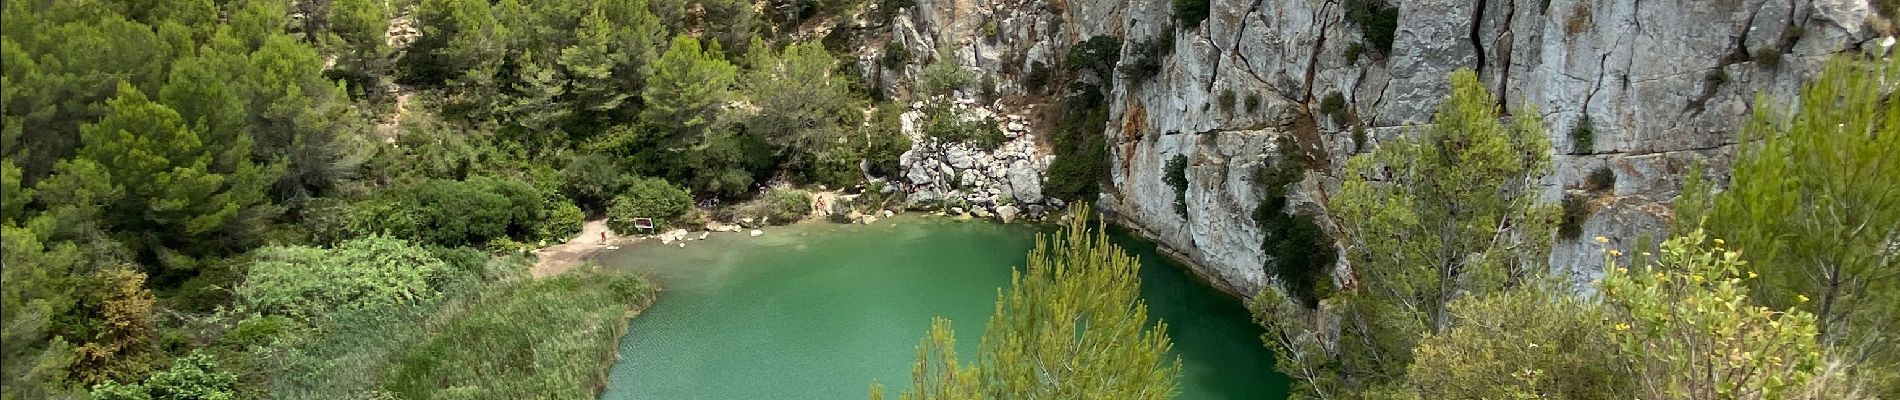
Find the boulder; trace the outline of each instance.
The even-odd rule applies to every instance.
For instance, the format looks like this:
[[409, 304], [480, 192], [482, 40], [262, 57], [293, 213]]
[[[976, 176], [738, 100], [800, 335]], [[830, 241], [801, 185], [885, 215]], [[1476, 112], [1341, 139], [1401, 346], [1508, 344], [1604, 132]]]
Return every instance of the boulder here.
[[1013, 221], [1020, 213], [1019, 208], [1013, 205], [1004, 205], [996, 208], [996, 215], [1002, 222], [1007, 223], [1013, 222]]

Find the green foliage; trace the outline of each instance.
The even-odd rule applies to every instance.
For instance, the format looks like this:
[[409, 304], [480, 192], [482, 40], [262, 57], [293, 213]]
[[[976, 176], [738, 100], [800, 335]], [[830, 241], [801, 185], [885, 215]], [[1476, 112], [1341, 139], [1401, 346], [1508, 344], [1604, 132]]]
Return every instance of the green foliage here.
[[68, 369], [74, 359], [74, 349], [62, 336], [72, 333], [72, 327], [63, 326], [62, 320], [74, 317], [81, 294], [76, 292], [80, 283], [74, 268], [81, 260], [80, 248], [69, 242], [45, 246], [32, 231], [9, 224], [0, 224], [0, 262], [6, 266], [0, 269], [0, 336], [8, 339], [0, 342], [0, 398], [55, 398], [67, 391]]
[[1601, 304], [1571, 295], [1568, 288], [1544, 282], [1532, 282], [1523, 286], [1483, 296], [1461, 298], [1452, 304], [1453, 326], [1443, 333], [1420, 340], [1411, 357], [1417, 361], [1408, 368], [1408, 384], [1424, 399], [1632, 399], [1632, 378], [1617, 355], [1618, 345], [1602, 329], [1608, 310]]
[[1320, 113], [1333, 121], [1343, 121], [1348, 116], [1347, 103], [1342, 93], [1338, 92], [1332, 92], [1323, 98], [1320, 105]]
[[422, 337], [389, 355], [381, 388], [404, 398], [422, 399], [467, 396], [475, 398], [583, 398], [595, 396], [597, 388], [604, 387], [606, 375], [599, 373], [614, 360], [619, 339], [632, 312], [650, 305], [655, 291], [650, 283], [636, 276], [598, 272], [576, 272], [553, 277], [507, 283], [463, 299], [450, 317], [430, 323]]
[[1262, 97], [1257, 93], [1249, 93], [1245, 96], [1244, 103], [1244, 110], [1249, 113], [1254, 113], [1259, 111], [1259, 108], [1262, 104]]
[[1183, 154], [1177, 154], [1168, 160], [1164, 168], [1163, 182], [1173, 188], [1176, 195], [1173, 205], [1177, 213], [1185, 219], [1187, 207], [1185, 196], [1189, 183], [1186, 176], [1186, 170], [1188, 166], [1187, 156]]
[[[1698, 170], [1691, 173], [1678, 206], [1678, 232], [1704, 224], [1712, 235], [1729, 239], [1757, 263], [1762, 278], [1749, 283], [1752, 302], [1778, 309], [1795, 309], [1820, 316], [1816, 324], [1823, 344], [1864, 353], [1856, 369], [1882, 385], [1877, 390], [1886, 397], [1900, 394], [1900, 381], [1892, 372], [1900, 369], [1900, 344], [1891, 339], [1900, 325], [1900, 277], [1890, 273], [1900, 266], [1900, 258], [1893, 257], [1892, 242], [1900, 230], [1900, 191], [1895, 190], [1900, 161], [1889, 155], [1900, 143], [1900, 103], [1880, 90], [1878, 83], [1900, 79], [1900, 61], [1863, 61], [1835, 60], [1786, 107], [1761, 106], [1743, 131], [1728, 190], [1714, 195]], [[1799, 301], [1810, 295], [1815, 301]]]
[[346, 80], [357, 90], [376, 86], [378, 77], [389, 72], [389, 61], [392, 51], [387, 44], [386, 37], [390, 15], [382, 1], [370, 0], [334, 0], [330, 3], [327, 18], [330, 25], [330, 35], [327, 40], [332, 47], [339, 50], [339, 71], [347, 75]]
[[1724, 68], [1716, 68], [1713, 69], [1705, 75], [1704, 80], [1707, 85], [1713, 87], [1717, 87], [1726, 83], [1731, 79]]
[[938, 57], [937, 61], [926, 66], [919, 72], [918, 83], [919, 96], [951, 95], [958, 90], [965, 90], [977, 83], [979, 78], [975, 72], [962, 68], [950, 59], [949, 53], [945, 51]]
[[[1139, 296], [1138, 261], [1113, 244], [1100, 229], [1090, 230], [1085, 205], [1061, 232], [1040, 236], [1025, 268], [1013, 273], [1009, 290], [998, 295], [998, 303], [977, 350], [978, 362], [967, 364], [958, 363], [954, 334], [947, 319], [935, 319], [929, 334], [918, 347], [911, 388], [899, 396], [903, 399], [1061, 398], [1165, 399], [1174, 395], [1181, 373], [1180, 359], [1167, 356], [1172, 345], [1164, 323], [1148, 324], [1147, 308]], [[873, 399], [881, 396], [881, 388], [873, 385]]]
[[1572, 154], [1589, 154], [1593, 153], [1595, 148], [1594, 144], [1595, 128], [1590, 116], [1586, 114], [1579, 121], [1571, 130], [1570, 135], [1572, 142]]
[[406, 51], [402, 64], [406, 80], [413, 84], [441, 84], [458, 80], [474, 79], [471, 83], [481, 83], [481, 79], [491, 79], [506, 50], [508, 30], [495, 16], [495, 11], [489, 2], [484, 0], [421, 0], [414, 12], [421, 34]]
[[[250, 160], [251, 138], [239, 132], [202, 132], [172, 108], [153, 102], [131, 85], [120, 85], [120, 94], [106, 104], [110, 111], [96, 123], [83, 125], [81, 132], [83, 145], [77, 153], [78, 162], [93, 163], [109, 173], [109, 183], [125, 189], [126, 196], [104, 210], [109, 229], [125, 234], [130, 243], [147, 254], [182, 252], [187, 256], [215, 255], [231, 248], [227, 244], [254, 240], [255, 230], [274, 212], [264, 191], [276, 173], [275, 168], [255, 164]], [[191, 267], [173, 261], [170, 268], [187, 269]]]
[[1130, 54], [1132, 58], [1118, 68], [1121, 76], [1137, 82], [1144, 81], [1160, 74], [1164, 66], [1165, 58], [1172, 54], [1174, 43], [1174, 35], [1173, 30], [1167, 30], [1150, 39], [1137, 42], [1131, 46]]
[[609, 157], [599, 154], [585, 154], [574, 157], [561, 172], [563, 181], [562, 192], [571, 198], [590, 209], [597, 210], [604, 210], [610, 200], [623, 192], [627, 182], [625, 175], [619, 166]]
[[1398, 7], [1388, 4], [1381, 0], [1347, 0], [1343, 5], [1346, 20], [1360, 27], [1365, 44], [1369, 44], [1371, 49], [1377, 50], [1383, 54], [1390, 54], [1395, 40], [1398, 23], [1399, 11]]
[[174, 360], [170, 368], [155, 373], [145, 380], [143, 387], [150, 392], [152, 400], [226, 400], [236, 398], [235, 387], [237, 380], [236, 374], [226, 370], [212, 354], [201, 351], [193, 351], [187, 356]]
[[1222, 90], [1216, 99], [1218, 105], [1224, 114], [1232, 115], [1238, 105], [1236, 95], [1230, 87]]
[[1053, 151], [1056, 156], [1045, 175], [1043, 186], [1045, 195], [1071, 201], [1092, 199], [1098, 194], [1100, 183], [1109, 180], [1108, 144], [1103, 131], [1106, 126], [1109, 116], [1104, 97], [1096, 86], [1079, 83], [1079, 92], [1065, 97], [1062, 102], [1053, 139]]
[[882, 64], [885, 68], [898, 68], [903, 66], [911, 60], [910, 50], [899, 41], [894, 40], [886, 43], [881, 60]]
[[725, 210], [730, 221], [748, 218], [763, 224], [780, 225], [801, 221], [813, 213], [812, 197], [809, 192], [793, 189], [775, 187], [765, 192], [760, 198]]
[[247, 278], [236, 290], [239, 303], [247, 310], [264, 314], [307, 319], [341, 311], [374, 310], [431, 300], [439, 295], [445, 281], [450, 278], [449, 266], [429, 251], [399, 239], [381, 236], [370, 236], [345, 242], [331, 249], [296, 246], [261, 248], [253, 254]]
[[872, 121], [862, 129], [865, 138], [863, 156], [867, 162], [867, 170], [872, 176], [895, 177], [902, 173], [901, 155], [912, 148], [911, 138], [901, 130], [901, 115], [908, 108], [898, 103], [885, 103], [877, 106]]
[[1694, 230], [1662, 243], [1660, 255], [1630, 268], [1618, 263], [1616, 249], [1606, 252], [1606, 271], [1599, 288], [1611, 311], [1607, 329], [1636, 378], [1638, 397], [1696, 399], [1750, 398], [1824, 399], [1844, 398], [1837, 371], [1829, 370], [1819, 341], [1816, 315], [1798, 310], [1781, 311], [1753, 304], [1748, 294], [1748, 281], [1760, 276], [1751, 271], [1739, 252], [1725, 248], [1720, 238], [1709, 248], [1702, 230]]
[[1321, 300], [1330, 296], [1333, 282], [1331, 272], [1338, 255], [1332, 240], [1313, 216], [1289, 210], [1288, 192], [1305, 178], [1305, 152], [1291, 136], [1282, 136], [1277, 141], [1278, 159], [1256, 171], [1253, 182], [1267, 190], [1260, 204], [1255, 207], [1252, 217], [1263, 232], [1261, 248], [1269, 256], [1265, 268], [1305, 308], [1316, 308]]
[[686, 215], [692, 206], [692, 197], [686, 190], [659, 178], [635, 177], [628, 180], [628, 186], [625, 193], [615, 198], [607, 211], [609, 227], [617, 232], [632, 233], [637, 231], [634, 224], [636, 218], [652, 218], [656, 227], [667, 227], [683, 222], [680, 218]]
[[[582, 268], [557, 276], [532, 280], [520, 279], [479, 286], [441, 301], [374, 312], [345, 312], [327, 318], [323, 329], [286, 345], [278, 357], [262, 360], [269, 398], [357, 398], [376, 392], [408, 398], [442, 398], [441, 392], [476, 392], [478, 398], [572, 398], [593, 396], [605, 375], [597, 374], [611, 364], [614, 343], [626, 326], [626, 318], [648, 305], [653, 295], [651, 286], [639, 277], [613, 273], [594, 268]], [[469, 380], [471, 375], [492, 377], [492, 380]]]
[[1354, 42], [1345, 49], [1343, 55], [1348, 65], [1357, 64], [1366, 50], [1366, 46], [1361, 42]]
[[519, 180], [489, 177], [476, 177], [466, 181], [432, 179], [417, 184], [385, 190], [379, 198], [357, 208], [352, 218], [361, 233], [380, 233], [427, 244], [450, 245], [482, 244], [503, 237], [522, 238], [534, 237], [545, 213], [546, 204], [540, 191]]
[[1589, 198], [1583, 195], [1574, 193], [1566, 193], [1561, 201], [1562, 214], [1557, 231], [1557, 237], [1563, 240], [1577, 240], [1582, 233], [1582, 226], [1594, 210], [1594, 206], [1590, 202]]
[[1112, 80], [1115, 67], [1119, 61], [1122, 42], [1117, 38], [1105, 35], [1097, 35], [1078, 43], [1071, 47], [1064, 61], [1067, 69], [1071, 71], [1079, 71], [1086, 70], [1094, 72], [1104, 86]]
[[31, 187], [23, 187], [22, 180], [22, 170], [15, 165], [11, 159], [0, 160], [0, 194], [0, 217], [0, 223], [19, 221], [24, 219], [27, 204], [31, 202], [35, 192]]
[[581, 231], [585, 222], [585, 213], [573, 203], [561, 202], [548, 209], [546, 219], [541, 222], [535, 237], [551, 242], [561, 242], [573, 237]]
[[714, 49], [702, 49], [700, 40], [683, 35], [673, 37], [671, 44], [655, 63], [647, 79], [650, 88], [642, 93], [647, 108], [640, 114], [642, 123], [664, 139], [663, 143], [679, 146], [693, 143], [700, 139], [716, 120], [726, 101], [731, 98], [736, 79], [737, 68], [725, 60], [714, 44]]
[[1211, 13], [1211, 2], [1207, 0], [1173, 0], [1173, 6], [1174, 16], [1181, 26], [1191, 29], [1198, 27], [1202, 22], [1208, 18]]
[[863, 119], [862, 107], [843, 76], [834, 74], [838, 62], [820, 43], [814, 41], [790, 44], [781, 51], [772, 51], [760, 44], [754, 46], [752, 69], [746, 73], [742, 91], [758, 110], [745, 121], [747, 131], [761, 135], [786, 160], [784, 165], [794, 171], [802, 172], [804, 181], [840, 186], [858, 181], [856, 150], [865, 146], [863, 142], [853, 143], [851, 134]]
[[[1541, 269], [1556, 214], [1552, 207], [1537, 205], [1537, 179], [1549, 170], [1548, 139], [1536, 112], [1520, 113], [1509, 126], [1499, 122], [1495, 101], [1468, 69], [1451, 74], [1451, 97], [1441, 104], [1433, 126], [1402, 140], [1385, 144], [1372, 154], [1355, 156], [1347, 164], [1348, 177], [1326, 207], [1335, 212], [1348, 243], [1346, 256], [1356, 268], [1364, 289], [1345, 299], [1341, 318], [1360, 321], [1341, 332], [1340, 348], [1323, 354], [1300, 354], [1297, 369], [1308, 371], [1294, 377], [1312, 382], [1333, 374], [1354, 377], [1353, 389], [1365, 389], [1394, 381], [1411, 361], [1410, 350], [1420, 334], [1444, 332], [1451, 322], [1450, 305], [1457, 297], [1483, 295], [1499, 289], [1508, 278]], [[1298, 386], [1297, 391], [1327, 393], [1340, 390], [1310, 383]], [[1382, 183], [1368, 180], [1383, 173]], [[1308, 349], [1280, 349], [1303, 352]]]
[[986, 150], [992, 150], [1006, 142], [1007, 138], [995, 122], [967, 114], [964, 108], [938, 101], [932, 101], [925, 104], [923, 111], [924, 115], [919, 128], [925, 136], [943, 143], [969, 143]]

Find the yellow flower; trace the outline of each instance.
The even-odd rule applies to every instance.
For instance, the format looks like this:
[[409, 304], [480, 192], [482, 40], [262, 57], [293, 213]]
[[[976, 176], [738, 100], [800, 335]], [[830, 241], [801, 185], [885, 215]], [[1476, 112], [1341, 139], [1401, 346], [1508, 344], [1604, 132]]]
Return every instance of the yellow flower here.
[[1615, 325], [1615, 330], [1618, 331], [1625, 331], [1629, 329], [1630, 327], [1631, 326], [1625, 323], [1619, 323]]
[[1718, 238], [1717, 238], [1712, 241], [1717, 245], [1719, 246], [1725, 244], [1725, 240]]
[[1748, 277], [1751, 278], [1757, 278], [1758, 276], [1755, 272], [1751, 271], [1748, 272]]
[[1701, 283], [1704, 281], [1704, 277], [1698, 274], [1691, 276], [1692, 281], [1696, 283]]
[[1608, 251], [1611, 256], [1620, 256], [1623, 254], [1618, 250], [1612, 249]]
[[1805, 302], [1810, 301], [1808, 297], [1804, 295], [1797, 294], [1797, 301], [1800, 302]]
[[1609, 241], [1610, 240], [1606, 237], [1602, 236], [1598, 236], [1594, 239], [1599, 243], [1608, 243]]

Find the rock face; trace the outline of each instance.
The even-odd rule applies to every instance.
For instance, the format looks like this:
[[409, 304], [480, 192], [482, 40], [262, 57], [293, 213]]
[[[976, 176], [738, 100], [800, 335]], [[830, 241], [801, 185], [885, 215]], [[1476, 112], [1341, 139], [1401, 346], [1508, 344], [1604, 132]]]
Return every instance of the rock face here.
[[[961, 114], [980, 122], [998, 124], [1008, 140], [995, 148], [986, 150], [969, 143], [939, 141], [924, 134], [919, 127], [924, 116], [921, 102], [900, 117], [903, 132], [911, 137], [914, 146], [898, 158], [904, 171], [901, 183], [908, 191], [907, 201], [913, 209], [967, 209], [976, 216], [985, 218], [996, 213], [1000, 207], [1042, 204], [1046, 201], [1041, 191], [1042, 177], [1051, 159], [1037, 144], [1036, 135], [1029, 132], [1023, 117], [1016, 115], [1001, 115], [967, 101], [956, 101], [950, 106]], [[1038, 213], [1029, 213], [1028, 218], [1042, 218]]]
[[[1112, 183], [1099, 201], [1108, 215], [1140, 231], [1186, 260], [1200, 274], [1231, 293], [1248, 295], [1268, 286], [1259, 229], [1249, 217], [1263, 192], [1247, 179], [1275, 150], [1274, 139], [1288, 134], [1327, 153], [1290, 202], [1302, 211], [1325, 214], [1323, 198], [1337, 187], [1345, 159], [1430, 120], [1447, 91], [1445, 76], [1456, 69], [1475, 69], [1508, 115], [1540, 115], [1551, 135], [1556, 171], [1543, 179], [1545, 201], [1555, 202], [1600, 168], [1612, 171], [1617, 181], [1593, 200], [1596, 210], [1583, 224], [1581, 240], [1558, 240], [1551, 256], [1553, 268], [1589, 275], [1599, 268], [1596, 235], [1632, 244], [1640, 234], [1661, 235], [1672, 222], [1668, 206], [1680, 189], [1680, 175], [1696, 160], [1708, 160], [1717, 182], [1722, 182], [1738, 129], [1756, 106], [1756, 94], [1788, 99], [1831, 56], [1843, 52], [1891, 53], [1891, 34], [1870, 29], [1880, 21], [1864, 0], [1718, 1], [1532, 0], [1390, 0], [1399, 9], [1393, 50], [1384, 53], [1365, 43], [1360, 24], [1347, 20], [1339, 2], [1212, 0], [1211, 17], [1198, 26], [1175, 27], [1169, 0], [920, 0], [891, 25], [890, 36], [916, 56], [931, 57], [944, 48], [949, 61], [995, 78], [1004, 105], [1050, 101], [1027, 93], [1021, 81], [1036, 63], [1055, 67], [1073, 44], [1100, 34], [1121, 38], [1124, 65], [1138, 43], [1174, 32], [1159, 75], [1145, 79], [1119, 78], [1108, 92]], [[1034, 199], [1046, 159], [1018, 150], [980, 154], [921, 143], [905, 159], [910, 183], [933, 188], [912, 196], [915, 203], [982, 195], [957, 184], [972, 183], [1011, 192], [1019, 202]], [[866, 76], [893, 90], [907, 87], [928, 58], [886, 68], [869, 53], [859, 57]], [[1179, 154], [1189, 159], [1186, 215], [1174, 211], [1174, 189], [1163, 180], [1165, 162]], [[1321, 104], [1334, 95], [1345, 101], [1343, 110], [1325, 116]], [[1594, 143], [1585, 149], [1571, 135], [1587, 123]]]

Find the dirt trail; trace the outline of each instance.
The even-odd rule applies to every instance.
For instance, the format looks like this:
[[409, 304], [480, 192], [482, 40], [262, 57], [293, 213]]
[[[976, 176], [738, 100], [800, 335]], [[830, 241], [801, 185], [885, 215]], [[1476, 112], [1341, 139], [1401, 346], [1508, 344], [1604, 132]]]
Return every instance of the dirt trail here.
[[543, 248], [536, 251], [539, 260], [531, 270], [532, 276], [538, 278], [562, 273], [591, 259], [595, 254], [608, 248], [637, 240], [637, 238], [617, 235], [608, 228], [604, 219], [586, 221], [579, 235], [564, 243]]

